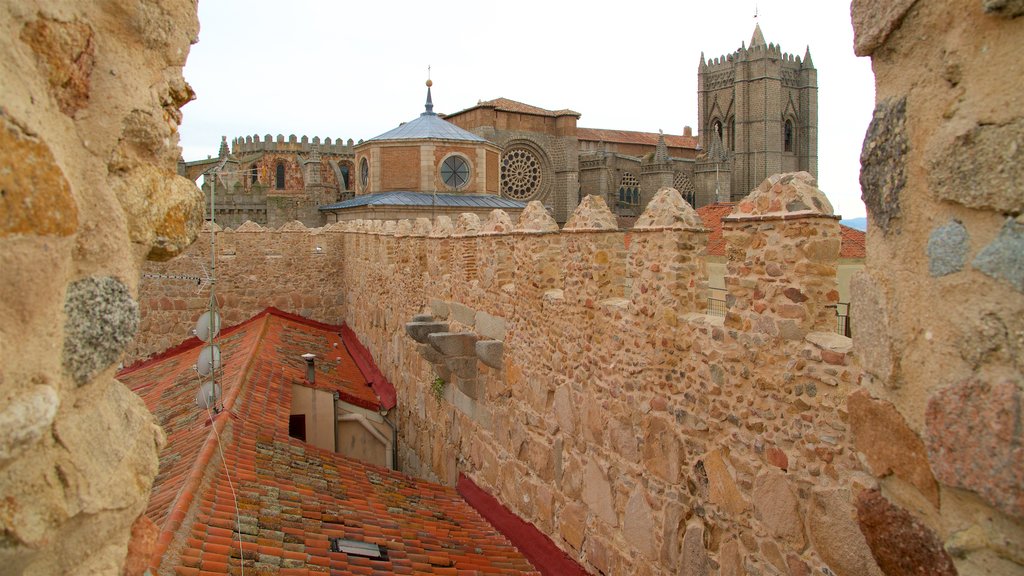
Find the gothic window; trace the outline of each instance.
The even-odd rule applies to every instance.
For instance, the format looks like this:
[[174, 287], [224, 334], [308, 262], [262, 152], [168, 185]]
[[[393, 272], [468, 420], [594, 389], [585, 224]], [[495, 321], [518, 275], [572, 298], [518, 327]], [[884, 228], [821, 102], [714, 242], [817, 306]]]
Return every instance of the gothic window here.
[[694, 207], [695, 195], [695, 190], [691, 180], [685, 173], [675, 173], [673, 181], [673, 186], [690, 205]]
[[619, 191], [619, 200], [620, 204], [631, 206], [637, 206], [640, 204], [639, 189], [640, 183], [636, 176], [629, 172], [625, 172], [620, 182]]
[[784, 151], [789, 152], [794, 152], [794, 130], [792, 120], [786, 119], [784, 126]]
[[258, 170], [256, 164], [254, 164], [249, 168], [250, 176], [250, 180], [251, 184], [258, 184]]
[[349, 169], [348, 165], [341, 165], [340, 168], [344, 190], [349, 190], [350, 188], [349, 173]]
[[715, 120], [713, 123], [713, 129], [716, 134], [722, 139], [723, 133], [723, 127], [721, 121]]
[[533, 152], [528, 149], [519, 147], [510, 149], [502, 156], [501, 177], [501, 190], [503, 196], [519, 200], [525, 200], [533, 198], [539, 191], [542, 179], [542, 170], [541, 163]]
[[734, 151], [736, 150], [736, 143], [735, 139], [736, 127], [735, 117], [730, 117], [728, 125], [728, 146], [729, 150]]
[[278, 162], [276, 166], [276, 176], [275, 183], [276, 189], [281, 190], [285, 189], [285, 167], [283, 162]]
[[364, 190], [367, 188], [369, 179], [369, 170], [368, 161], [365, 157], [361, 159], [360, 166], [360, 172], [359, 176], [361, 188]]
[[464, 187], [468, 184], [470, 176], [470, 166], [468, 162], [464, 157], [457, 155], [453, 155], [446, 158], [442, 163], [440, 170], [442, 180], [447, 187], [454, 190], [458, 190]]

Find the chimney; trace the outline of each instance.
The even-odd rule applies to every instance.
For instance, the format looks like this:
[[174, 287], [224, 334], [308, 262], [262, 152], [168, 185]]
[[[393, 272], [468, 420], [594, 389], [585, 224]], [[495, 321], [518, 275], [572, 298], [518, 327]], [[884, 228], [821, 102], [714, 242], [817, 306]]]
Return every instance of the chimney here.
[[315, 384], [315, 355], [311, 353], [307, 353], [300, 356], [305, 360], [306, 364], [306, 380], [311, 384]]
[[684, 126], [683, 136], [692, 137], [692, 127], [688, 126]]

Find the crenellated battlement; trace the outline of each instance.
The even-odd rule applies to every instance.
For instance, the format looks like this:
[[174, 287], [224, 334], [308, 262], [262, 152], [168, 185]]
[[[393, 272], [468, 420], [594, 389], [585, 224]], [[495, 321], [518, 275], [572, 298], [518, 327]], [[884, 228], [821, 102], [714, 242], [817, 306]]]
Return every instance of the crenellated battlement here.
[[290, 152], [311, 152], [314, 145], [319, 145], [320, 152], [324, 154], [353, 155], [352, 147], [357, 143], [350, 138], [346, 141], [340, 138], [333, 140], [328, 136], [321, 141], [320, 136], [315, 136], [311, 139], [304, 135], [300, 138], [293, 134], [286, 139], [281, 133], [274, 137], [268, 133], [262, 138], [257, 134], [251, 136], [237, 137], [231, 140], [231, 149], [233, 154], [271, 151]]

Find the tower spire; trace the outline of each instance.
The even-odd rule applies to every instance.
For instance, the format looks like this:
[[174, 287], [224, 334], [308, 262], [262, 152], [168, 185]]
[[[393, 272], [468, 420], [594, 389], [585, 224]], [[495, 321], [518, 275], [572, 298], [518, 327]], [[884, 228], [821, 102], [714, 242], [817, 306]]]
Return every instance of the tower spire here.
[[432, 81], [428, 78], [426, 85], [428, 89], [425, 106], [425, 111], [422, 115], [434, 115], [433, 108], [432, 97], [431, 93]]
[[755, 24], [755, 28], [752, 36], [750, 44], [750, 48], [754, 48], [756, 46], [765, 46], [766, 44], [763, 34], [760, 28], [759, 24]]

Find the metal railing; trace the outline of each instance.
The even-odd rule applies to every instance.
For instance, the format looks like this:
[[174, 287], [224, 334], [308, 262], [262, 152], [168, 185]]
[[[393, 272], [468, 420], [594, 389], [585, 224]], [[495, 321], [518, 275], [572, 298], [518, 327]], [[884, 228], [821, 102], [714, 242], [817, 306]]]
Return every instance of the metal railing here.
[[709, 288], [709, 295], [707, 301], [707, 315], [724, 317], [726, 314], [727, 305], [726, 304], [726, 296], [727, 292], [725, 289], [715, 288]]

